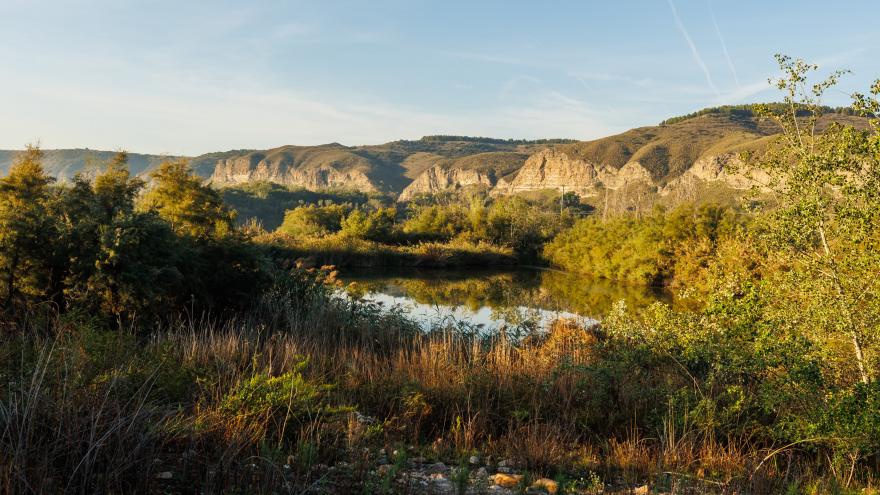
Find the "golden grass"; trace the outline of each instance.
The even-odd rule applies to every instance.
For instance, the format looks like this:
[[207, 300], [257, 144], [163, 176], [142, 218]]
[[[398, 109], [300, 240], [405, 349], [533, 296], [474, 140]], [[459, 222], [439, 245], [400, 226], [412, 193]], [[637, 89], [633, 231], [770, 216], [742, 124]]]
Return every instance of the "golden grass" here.
[[[206, 321], [155, 333], [141, 349], [117, 345], [118, 334], [106, 342], [108, 363], [99, 380], [79, 382], [66, 372], [83, 369], [94, 357], [87, 336], [72, 331], [48, 340], [31, 337], [39, 358], [16, 392], [5, 390], [0, 410], [0, 492], [20, 492], [26, 485], [40, 491], [131, 491], [134, 486], [168, 490], [155, 476], [168, 471], [209, 492], [237, 489], [268, 494], [295, 475], [300, 491], [317, 480], [313, 466], [345, 459], [356, 466], [355, 486], [369, 475], [367, 452], [410, 445], [437, 459], [453, 462], [477, 452], [500, 459], [510, 459], [535, 476], [597, 473], [608, 482], [633, 486], [673, 479], [710, 491], [737, 489], [779, 488], [779, 480], [805, 472], [795, 457], [780, 457], [757, 467], [768, 452], [736, 438], [718, 440], [681, 419], [682, 414], [670, 409], [663, 428], [651, 435], [635, 426], [619, 431], [588, 425], [620, 406], [612, 401], [595, 402], [589, 373], [583, 371], [603, 359], [604, 338], [594, 329], [559, 320], [545, 336], [532, 336], [516, 344], [502, 335], [476, 339], [446, 330], [422, 334], [407, 321], [391, 315], [368, 313], [321, 299], [309, 311], [268, 301], [251, 315], [217, 325]], [[279, 376], [296, 370], [304, 357], [309, 363], [302, 373], [310, 382], [336, 384], [326, 399], [374, 418], [373, 424], [362, 423], [354, 412], [335, 414], [317, 409], [299, 412], [297, 421], [287, 421], [291, 411], [266, 409], [263, 414], [232, 414], [222, 406], [225, 398], [253, 375]], [[185, 382], [184, 402], [172, 403], [150, 390], [171, 388], [176, 379]], [[619, 383], [619, 390], [644, 384]], [[145, 365], [143, 356], [159, 356]], [[70, 369], [56, 367], [57, 362], [69, 363]]]

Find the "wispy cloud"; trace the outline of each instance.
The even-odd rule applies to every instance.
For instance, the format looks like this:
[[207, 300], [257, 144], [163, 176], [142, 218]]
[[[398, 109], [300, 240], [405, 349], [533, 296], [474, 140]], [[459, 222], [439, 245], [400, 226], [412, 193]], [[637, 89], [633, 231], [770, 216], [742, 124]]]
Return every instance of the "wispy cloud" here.
[[619, 74], [591, 72], [575, 72], [567, 74], [584, 85], [588, 87], [590, 82], [611, 83], [622, 83], [639, 87], [648, 87], [656, 82], [650, 78], [640, 78]]
[[672, 0], [668, 0], [668, 3], [672, 12], [675, 22], [677, 28], [683, 36], [690, 48], [693, 58], [705, 75], [708, 85], [716, 95], [721, 96], [712, 79], [709, 69], [703, 60], [696, 46], [683, 23]]
[[769, 77], [754, 82], [743, 85], [738, 85], [736, 89], [718, 96], [718, 102], [722, 104], [732, 104], [750, 102], [757, 95], [769, 91], [774, 88], [768, 82]]
[[271, 30], [271, 36], [277, 40], [282, 40], [292, 38], [298, 38], [309, 35], [315, 34], [317, 30], [316, 26], [300, 22], [288, 22], [274, 26]]
[[446, 51], [439, 51], [439, 54], [454, 58], [473, 61], [516, 66], [534, 66], [536, 65], [520, 58], [472, 52]]
[[500, 99], [506, 99], [512, 95], [519, 88], [526, 85], [532, 86], [540, 83], [541, 81], [535, 77], [527, 75], [517, 75], [507, 80], [501, 87], [498, 95]]
[[736, 85], [740, 85], [737, 72], [728, 51], [727, 45], [721, 31], [712, 6], [711, 0], [707, 0], [707, 3], [715, 30], [721, 44], [726, 61], [735, 81]]
[[[828, 54], [819, 57], [812, 61], [821, 67], [834, 66], [850, 63], [855, 58], [867, 51], [866, 47], [859, 47]], [[830, 68], [836, 69], [840, 67], [827, 67]]]
[[500, 109], [489, 122], [484, 121], [483, 125], [490, 131], [494, 129], [508, 135], [524, 138], [553, 137], [581, 139], [592, 139], [622, 131], [625, 127], [610, 123], [609, 115], [596, 109], [588, 103], [557, 91], [543, 91], [535, 95], [526, 102]]
[[[739, 85], [733, 90], [724, 92], [719, 96], [717, 101], [721, 104], [731, 104], [755, 101], [755, 97], [763, 93], [772, 93], [775, 88], [768, 82], [784, 75], [777, 70], [768, 73], [765, 77], [743, 85]], [[831, 66], [829, 69], [836, 69], [840, 64], [844, 64], [848, 61], [864, 52], [865, 48], [855, 48], [857, 49], [843, 51], [829, 54], [818, 57], [814, 60], [820, 67]], [[839, 95], [831, 95], [839, 97], [841, 95], [844, 97], [843, 102], [848, 102], [849, 94], [841, 91]], [[769, 94], [770, 99], [779, 96], [775, 94]]]
[[[181, 79], [176, 71], [154, 71], [147, 82], [120, 85], [96, 77], [86, 77], [77, 85], [48, 78], [37, 84], [25, 85], [23, 80], [13, 77], [0, 80], [0, 107], [20, 117], [13, 122], [0, 120], [0, 147], [16, 148], [40, 138], [47, 148], [88, 147], [95, 149], [128, 149], [133, 151], [193, 155], [225, 148], [270, 148], [285, 144], [318, 144], [337, 141], [350, 145], [379, 143], [431, 134], [467, 134], [518, 138], [563, 137], [586, 139], [598, 137], [622, 129], [609, 125], [609, 116], [583, 101], [533, 84], [529, 76], [519, 79], [516, 97], [469, 111], [438, 111], [425, 105], [413, 106], [363, 94], [351, 94], [346, 97], [274, 86], [265, 82], [194, 77]], [[119, 124], [119, 113], [137, 116], [139, 133]], [[17, 99], [4, 100], [10, 88], [26, 88]], [[52, 120], [41, 118], [43, 108], [61, 109]], [[163, 86], [167, 91], [161, 94], [148, 94], [144, 86]]]

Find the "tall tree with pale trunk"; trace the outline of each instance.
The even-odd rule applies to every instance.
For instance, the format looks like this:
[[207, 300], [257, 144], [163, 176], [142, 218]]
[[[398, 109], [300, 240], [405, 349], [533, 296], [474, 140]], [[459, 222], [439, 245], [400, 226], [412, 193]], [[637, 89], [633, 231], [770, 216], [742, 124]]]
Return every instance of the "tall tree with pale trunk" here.
[[866, 383], [874, 379], [878, 359], [875, 349], [880, 320], [880, 143], [874, 114], [870, 113], [870, 106], [880, 91], [880, 83], [874, 85], [873, 96], [856, 95], [856, 106], [867, 118], [868, 126], [850, 122], [833, 122], [833, 118], [823, 118], [822, 96], [837, 83], [844, 71], [835, 71], [824, 80], [811, 84], [808, 77], [819, 67], [778, 54], [777, 59], [784, 76], [772, 82], [783, 92], [784, 106], [759, 107], [759, 115], [777, 123], [783, 134], [755, 164], [772, 175], [770, 186], [778, 206], [764, 218], [764, 233], [780, 266], [785, 267], [779, 288], [780, 308], [791, 312], [790, 317], [812, 330], [814, 338], [825, 340], [829, 349], [840, 349], [845, 341], [851, 352], [842, 369], [850, 368], [859, 380]]

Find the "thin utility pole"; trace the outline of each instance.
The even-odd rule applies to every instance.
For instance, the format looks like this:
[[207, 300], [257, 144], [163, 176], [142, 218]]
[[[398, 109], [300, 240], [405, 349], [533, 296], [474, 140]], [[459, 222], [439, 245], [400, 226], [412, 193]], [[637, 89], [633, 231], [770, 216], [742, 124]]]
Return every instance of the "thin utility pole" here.
[[604, 203], [602, 219], [604, 221], [606, 220], [608, 211], [608, 191], [607, 187], [605, 188], [604, 189]]
[[562, 216], [564, 211], [564, 203], [565, 187], [566, 186], [562, 185], [562, 192], [560, 198], [560, 216]]

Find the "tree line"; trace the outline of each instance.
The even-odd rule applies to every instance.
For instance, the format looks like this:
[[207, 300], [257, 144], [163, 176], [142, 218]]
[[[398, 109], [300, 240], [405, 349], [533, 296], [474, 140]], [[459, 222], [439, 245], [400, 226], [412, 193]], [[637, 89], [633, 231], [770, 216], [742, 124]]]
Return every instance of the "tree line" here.
[[38, 147], [28, 147], [16, 160], [8, 175], [0, 180], [0, 299], [4, 316], [11, 317], [32, 314], [41, 309], [62, 312], [78, 310], [107, 315], [121, 320], [172, 314], [183, 309], [200, 310], [239, 308], [271, 280], [272, 265], [256, 246], [234, 228], [235, 213], [226, 207], [218, 193], [205, 185], [190, 171], [186, 161], [166, 161], [151, 174], [148, 182], [129, 174], [127, 153], [118, 153], [92, 180], [77, 174], [69, 184], [60, 184], [45, 173], [41, 163], [43, 155]]

